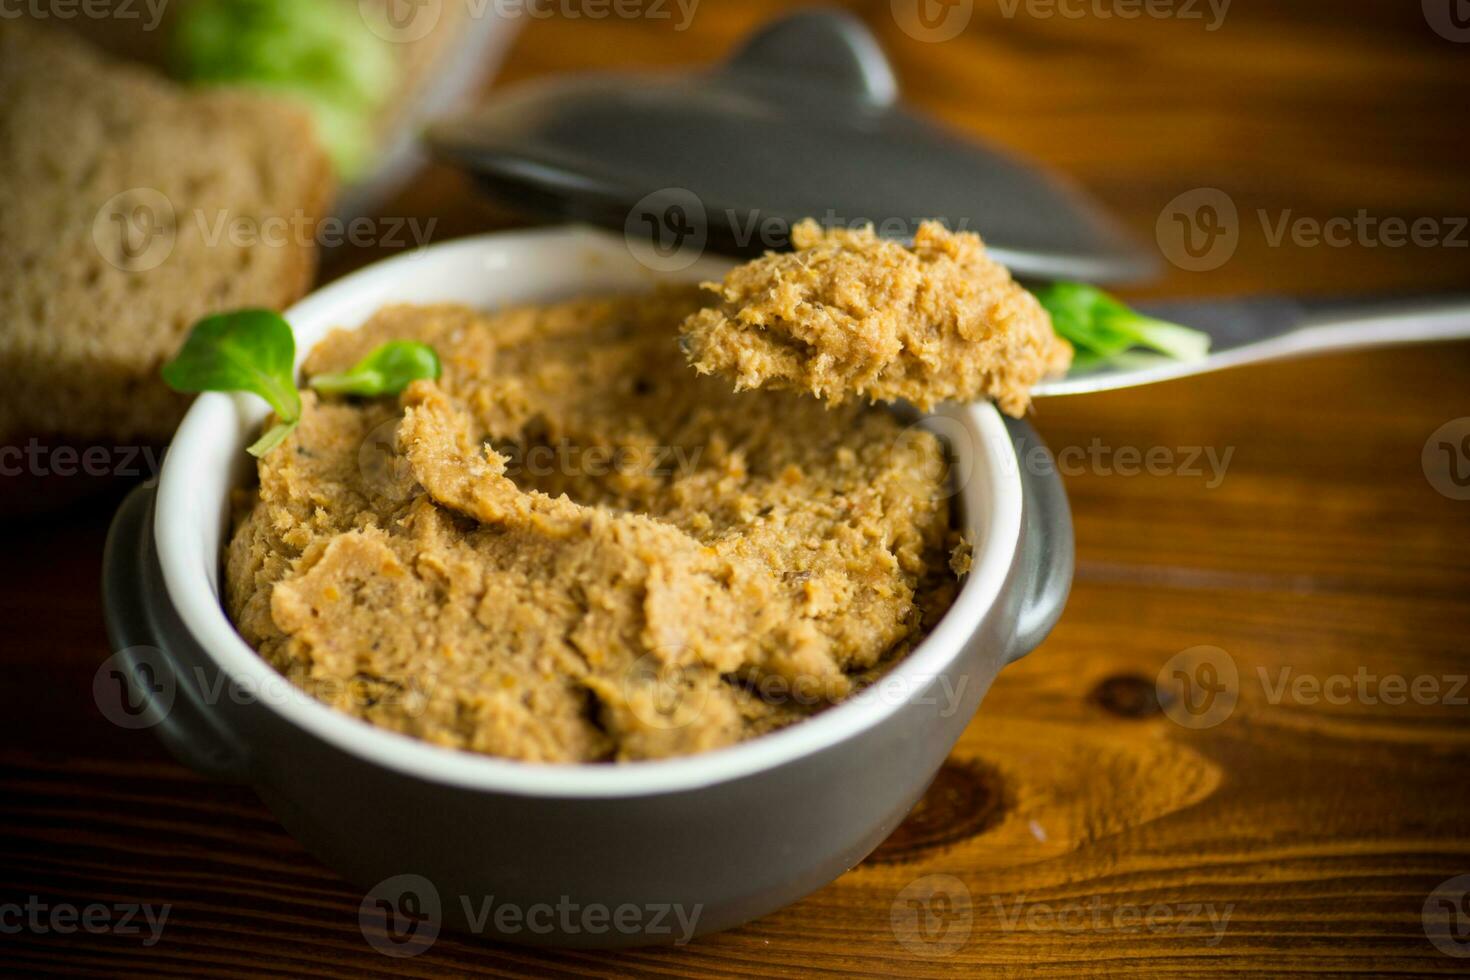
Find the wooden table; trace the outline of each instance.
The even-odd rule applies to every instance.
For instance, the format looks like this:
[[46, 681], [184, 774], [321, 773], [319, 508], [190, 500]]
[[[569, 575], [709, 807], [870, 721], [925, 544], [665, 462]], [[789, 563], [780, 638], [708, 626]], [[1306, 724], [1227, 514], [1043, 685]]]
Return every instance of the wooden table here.
[[[0, 933], [0, 973], [369, 975], [985, 974], [1466, 973], [1470, 964], [1431, 945], [1422, 910], [1434, 889], [1470, 868], [1470, 691], [1456, 680], [1470, 673], [1470, 503], [1438, 492], [1420, 461], [1425, 442], [1444, 422], [1470, 415], [1470, 345], [1325, 358], [1038, 406], [1034, 421], [1054, 448], [1067, 450], [1079, 559], [1074, 595], [1059, 628], [1039, 651], [1002, 675], [927, 798], [880, 851], [832, 885], [778, 914], [688, 947], [615, 954], [536, 952], [447, 935], [417, 960], [387, 960], [358, 933], [358, 893], [311, 860], [248, 790], [208, 784], [171, 762], [148, 735], [119, 732], [99, 716], [90, 694], [93, 672], [108, 652], [98, 606], [98, 560], [112, 500], [6, 528], [0, 594], [5, 675], [0, 700], [0, 902], [171, 904], [172, 912], [156, 946], [135, 935]], [[1470, 210], [1470, 46], [1437, 36], [1416, 4], [1239, 0], [1214, 32], [1204, 19], [1037, 16], [1051, 7], [980, 2], [967, 33], [946, 43], [919, 43], [897, 27], [886, 0], [853, 5], [892, 51], [909, 98], [958, 127], [991, 137], [1075, 176], [1147, 241], [1170, 200], [1200, 186], [1225, 190], [1240, 211], [1239, 250], [1212, 272], [1170, 269], [1155, 294], [1446, 288], [1470, 282], [1468, 236], [1432, 247], [1271, 242], [1280, 218], [1432, 218], [1444, 239]], [[512, 52], [503, 81], [587, 66], [672, 65], [712, 60], [784, 5], [773, 0], [704, 1], [686, 32], [665, 21], [564, 19], [532, 21]], [[434, 169], [385, 214], [438, 218], [437, 239], [506, 223], [454, 174]], [[1236, 671], [1234, 711], [1195, 716], [1155, 687], [1197, 646]], [[921, 906], [929, 933], [914, 931], [905, 899], [939, 889], [952, 904]], [[1130, 475], [1129, 460], [1154, 448], [1155, 472]], [[1185, 675], [1205, 681], [1198, 651], [1185, 658]], [[1216, 479], [1196, 449], [1229, 461]], [[372, 257], [341, 254], [328, 276]]]

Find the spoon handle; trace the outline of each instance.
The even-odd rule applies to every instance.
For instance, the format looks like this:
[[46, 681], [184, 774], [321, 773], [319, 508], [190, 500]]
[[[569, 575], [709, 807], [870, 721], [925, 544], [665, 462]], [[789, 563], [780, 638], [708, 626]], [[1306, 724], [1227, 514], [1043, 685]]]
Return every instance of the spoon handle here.
[[1415, 343], [1470, 338], [1470, 293], [1436, 298], [1309, 302], [1303, 305], [1307, 315], [1298, 332], [1300, 352], [1316, 352], [1403, 343]]
[[1154, 383], [1243, 365], [1333, 351], [1470, 338], [1470, 293], [1413, 299], [1299, 300], [1268, 298], [1198, 302], [1140, 303], [1139, 308], [1148, 315], [1208, 332], [1212, 339], [1211, 354], [1198, 361], [1178, 361], [1151, 354], [1126, 354], [1106, 366], [1043, 382], [1032, 391], [1036, 397], [1087, 393]]

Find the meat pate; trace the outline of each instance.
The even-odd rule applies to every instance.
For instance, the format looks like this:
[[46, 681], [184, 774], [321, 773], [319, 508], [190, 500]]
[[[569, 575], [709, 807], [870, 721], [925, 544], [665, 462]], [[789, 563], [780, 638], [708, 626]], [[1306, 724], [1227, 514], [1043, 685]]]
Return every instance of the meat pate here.
[[483, 312], [455, 307], [389, 307], [357, 331], [335, 331], [308, 357], [307, 374], [344, 369], [386, 340], [419, 340], [435, 347], [445, 366], [439, 382], [418, 381], [395, 400], [325, 400], [305, 392], [302, 421], [286, 442], [259, 462], [259, 487], [241, 493], [226, 559], [226, 606], [246, 640], [289, 679], [324, 702], [379, 726], [453, 748], [527, 761], [563, 763], [649, 759], [694, 753], [736, 743], [799, 721], [869, 684], [922, 637], [951, 604], [958, 585], [949, 556], [965, 554], [953, 529], [945, 457], [938, 439], [883, 410], [851, 402], [833, 407], [793, 392], [730, 390], [729, 382], [690, 370], [674, 338], [706, 298], [693, 288]]
[[1045, 376], [1066, 373], [1072, 348], [1054, 333], [1049, 316], [1033, 295], [1014, 281], [1006, 268], [988, 256], [978, 235], [950, 232], [937, 222], [923, 222], [911, 247], [879, 238], [871, 228], [826, 231], [810, 218], [793, 227], [793, 252], [773, 253], [731, 271], [723, 282], [706, 285], [719, 301], [689, 317], [682, 327], [682, 342], [690, 363], [701, 373], [724, 376], [739, 390], [761, 387], [806, 391], [837, 405], [855, 397], [888, 402], [904, 400], [928, 411], [936, 402], [993, 399], [1009, 415], [1023, 416], [1030, 402], [1030, 389]]

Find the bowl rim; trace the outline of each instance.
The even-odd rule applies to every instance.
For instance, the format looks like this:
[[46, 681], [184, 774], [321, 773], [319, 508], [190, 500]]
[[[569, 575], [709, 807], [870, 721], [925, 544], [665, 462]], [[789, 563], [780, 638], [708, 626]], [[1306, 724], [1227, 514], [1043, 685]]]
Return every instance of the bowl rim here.
[[[153, 538], [169, 602], [203, 655], [239, 689], [279, 720], [361, 760], [417, 779], [473, 790], [528, 796], [571, 798], [632, 797], [693, 790], [741, 778], [819, 753], [877, 726], [897, 712], [948, 668], [995, 606], [1009, 578], [1021, 534], [1022, 489], [1015, 451], [999, 412], [990, 403], [943, 407], [933, 416], [961, 426], [976, 457], [970, 467], [979, 470], [960, 487], [969, 532], [985, 529], [954, 603], [929, 635], [866, 691], [811, 718], [753, 740], [691, 756], [613, 764], [528, 763], [443, 747], [378, 727], [320, 702], [285, 679], [243, 640], [223, 608], [218, 567], [229, 530], [228, 497], [247, 458], [242, 450], [268, 410], [258, 400], [211, 392], [197, 398], [174, 437], [159, 477]], [[285, 312], [299, 336], [298, 362], [333, 326], [355, 327], [386, 300], [363, 303], [362, 296], [388, 292], [439, 265], [442, 275], [469, 268], [502, 268], [520, 258], [554, 250], [559, 265], [579, 267], [587, 263], [625, 277], [628, 290], [651, 278], [618, 236], [585, 226], [569, 225], [529, 231], [496, 232], [448, 241], [375, 263], [321, 288]], [[226, 471], [223, 500], [200, 493], [200, 472]], [[728, 267], [724, 260], [703, 260], [680, 281]], [[868, 696], [895, 683], [908, 692], [902, 697]], [[572, 296], [582, 289], [570, 274], [563, 288]], [[563, 261], [580, 254], [585, 263]]]

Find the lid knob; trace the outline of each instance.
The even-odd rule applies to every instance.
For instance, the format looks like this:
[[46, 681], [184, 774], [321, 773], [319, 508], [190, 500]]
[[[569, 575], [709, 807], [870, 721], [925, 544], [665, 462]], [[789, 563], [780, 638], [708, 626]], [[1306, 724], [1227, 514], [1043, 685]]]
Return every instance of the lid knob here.
[[861, 22], [846, 12], [808, 11], [786, 17], [762, 29], [750, 38], [728, 63], [726, 72], [759, 77], [777, 73], [788, 76], [800, 76], [811, 83], [883, 105], [894, 103], [899, 95], [894, 71], [873, 36]]

